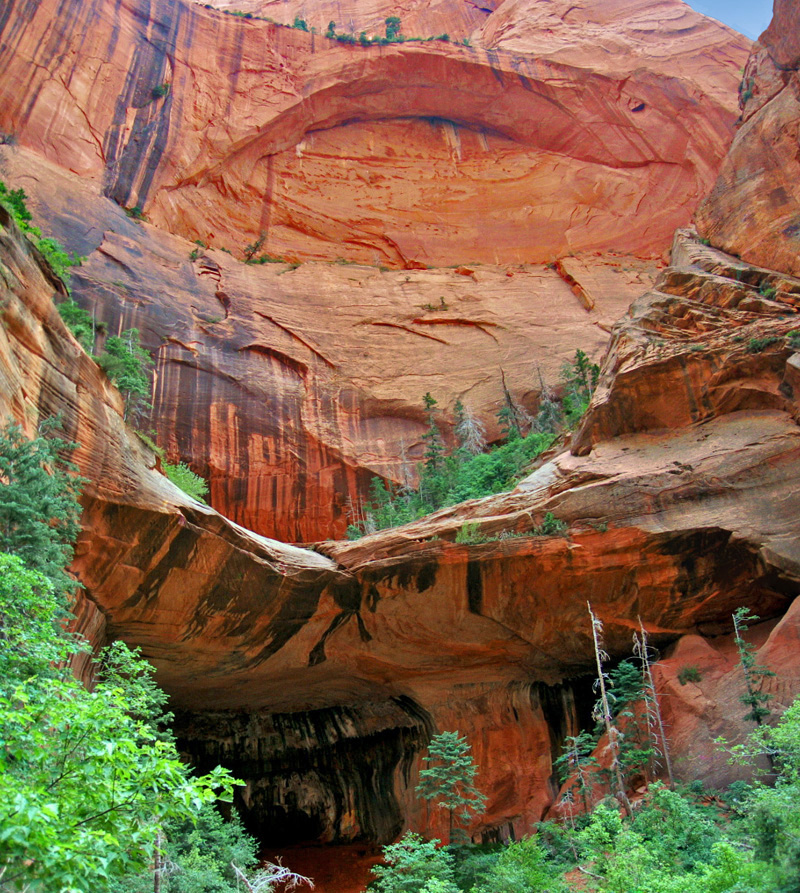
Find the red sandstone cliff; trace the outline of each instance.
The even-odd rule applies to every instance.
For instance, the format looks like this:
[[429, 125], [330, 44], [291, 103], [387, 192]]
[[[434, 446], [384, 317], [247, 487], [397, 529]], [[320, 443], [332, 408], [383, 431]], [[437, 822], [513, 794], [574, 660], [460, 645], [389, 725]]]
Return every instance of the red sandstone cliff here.
[[[740, 263], [681, 232], [669, 268], [616, 326], [597, 395], [570, 451], [553, 457], [511, 493], [476, 501], [355, 543], [324, 542], [314, 552], [263, 539], [182, 496], [150, 467], [154, 457], [121, 422], [119, 397], [64, 329], [49, 299], [59, 288], [1, 212], [0, 409], [28, 423], [62, 409], [89, 484], [76, 570], [87, 589], [79, 623], [99, 641], [106, 635], [142, 645], [178, 709], [182, 744], [200, 765], [223, 760], [248, 780], [238, 804], [264, 836], [388, 840], [404, 826], [440, 831], [412, 796], [420, 751], [433, 729], [457, 728], [470, 736], [490, 805], [474, 832], [527, 831], [553, 801], [552, 759], [586, 710], [583, 677], [593, 665], [584, 605], [588, 597], [606, 624], [609, 650], [622, 657], [638, 615], [661, 648], [678, 643], [659, 669], [680, 769], [692, 776], [713, 735], [741, 733], [727, 619], [743, 603], [770, 619], [758, 657], [780, 673], [771, 684], [782, 705], [797, 694], [798, 492], [800, 360], [790, 344], [800, 296], [790, 257], [780, 273]], [[607, 217], [628, 206], [626, 251], [651, 251], [671, 220], [684, 220], [716, 157], [699, 140], [720, 146], [728, 125], [718, 72], [709, 73], [704, 86], [663, 76], [656, 61], [634, 75], [577, 71], [566, 35], [591, 35], [583, 7], [559, 15], [562, 39], [536, 64], [512, 52], [436, 46], [376, 49], [316, 46], [322, 38], [176, 4], [137, 19], [137, 5], [62, 10], [10, 3], [0, 58], [19, 83], [3, 80], [4, 111], [23, 144], [84, 175], [83, 183], [15, 150], [4, 156], [62, 229], [93, 252], [75, 287], [118, 327], [139, 324], [159, 357], [156, 391], [160, 435], [175, 452], [208, 462], [217, 501], [264, 526], [270, 510], [301, 535], [331, 523], [330, 515], [312, 516], [319, 502], [397, 461], [398, 431], [417, 431], [421, 421], [409, 409], [432, 377], [450, 397], [468, 382], [490, 404], [485, 366], [500, 356], [522, 390], [533, 331], [543, 325], [542, 364], [555, 369], [579, 318], [581, 338], [598, 331], [633, 284], [620, 259], [602, 265], [574, 257], [561, 265], [597, 299], [593, 317], [556, 273], [530, 267], [396, 272], [337, 265], [251, 269], [211, 250], [191, 264], [182, 238], [135, 224], [98, 197], [97, 182], [124, 204], [144, 195], [153, 221], [190, 235], [218, 214], [222, 233], [257, 234], [252, 208], [265, 209], [263, 157], [302, 167], [307, 129], [330, 124], [331, 160], [376, 135], [378, 116], [413, 94], [415, 115], [447, 107], [484, 128], [494, 120], [527, 160], [556, 152], [586, 203], [569, 198], [577, 244], [611, 245]], [[307, 230], [317, 211], [301, 210], [285, 227], [299, 256], [324, 256], [360, 194], [354, 185], [329, 221]], [[621, 4], [605, 32], [608, 47], [629, 45], [638, 28], [657, 57], [652, 14]], [[460, 223], [440, 242], [410, 214], [421, 248], [401, 240], [394, 264], [465, 249]], [[486, 43], [533, 39], [505, 3], [483, 29]], [[403, 216], [380, 209], [357, 250], [386, 251], [384, 236]], [[397, 164], [415, 177], [422, 137], [395, 119], [391, 133], [408, 143]], [[522, 230], [485, 224], [478, 241], [510, 252]], [[520, 535], [472, 546], [453, 542], [465, 519], [477, 522], [483, 533]], [[741, 51], [737, 40], [718, 30], [700, 68]], [[566, 537], [527, 536], [548, 510], [570, 525]], [[675, 674], [687, 662], [703, 668], [699, 686], [678, 687]], [[554, 130], [536, 131], [542, 102], [560, 106]], [[658, 214], [642, 195], [642, 168], [658, 187]], [[290, 245], [289, 237], [269, 218], [267, 247]], [[279, 221], [289, 204], [273, 191], [266, 209]], [[547, 250], [560, 255], [565, 229], [554, 225]], [[678, 158], [674, 181], [664, 182], [658, 165]], [[426, 368], [433, 339], [447, 359]], [[703, 774], [721, 781], [728, 769], [716, 761]], [[656, 109], [653, 131], [632, 122]], [[357, 184], [362, 166], [338, 164]], [[348, 123], [356, 104], [371, 120]], [[597, 202], [599, 224], [580, 217]], [[167, 96], [153, 97], [153, 86], [169, 82]], [[508, 208], [528, 196], [523, 181]], [[673, 4], [657, 13], [680, 22]], [[557, 317], [554, 294], [570, 309]]]
[[[186, 2], [42, 3], [34, 7], [9, 0], [0, 33], [0, 129], [66, 168], [102, 183], [104, 192], [124, 206], [141, 206], [156, 225], [237, 252], [264, 232], [263, 251], [292, 258], [349, 259], [392, 266], [419, 264], [546, 262], [579, 251], [613, 251], [660, 256], [676, 226], [685, 224], [714, 179], [735, 118], [734, 89], [749, 43], [676, 1], [663, 0], [655, 16], [640, 5], [589, 3], [579, 12], [551, 8], [542, 30], [523, 4], [490, 15], [480, 45], [470, 47], [439, 41], [368, 47], [346, 45], [292, 28], [230, 16]], [[655, 21], [677, 22], [682, 38], [654, 38]], [[598, 27], [610, 36], [607, 46], [596, 41]]]
[[[616, 329], [604, 380], [574, 452], [586, 441], [595, 444], [587, 457], [565, 452], [540, 468], [513, 492], [440, 512], [428, 519], [352, 543], [326, 543], [317, 548], [328, 557], [258, 538], [183, 497], [147, 466], [153, 457], [121, 424], [119, 399], [61, 325], [48, 296], [53, 290], [3, 217], [3, 403], [21, 420], [63, 410], [68, 434], [83, 443], [77, 462], [91, 479], [75, 568], [103, 618], [106, 634], [143, 646], [180, 714], [177, 731], [198, 764], [223, 760], [249, 779], [239, 803], [263, 834], [304, 834], [324, 839], [389, 838], [405, 824], [441, 831], [412, 797], [417, 752], [435, 728], [458, 728], [471, 739], [490, 807], [474, 832], [529, 828], [552, 802], [552, 762], [561, 736], [574, 730], [581, 713], [581, 678], [593, 665], [584, 605], [588, 597], [605, 622], [610, 652], [625, 655], [635, 617], [640, 616], [661, 648], [685, 634], [719, 635], [736, 605], [746, 604], [766, 617], [780, 617], [798, 590], [800, 562], [796, 532], [800, 491], [786, 483], [798, 478], [800, 451], [795, 387], [797, 355], [785, 345], [800, 298], [800, 282], [784, 276], [773, 300], [758, 293], [769, 273], [740, 265], [683, 235], [676, 256], [694, 263], [668, 271]], [[714, 658], [711, 645], [704, 680], [685, 709], [671, 688], [675, 728], [686, 729], [686, 710], [696, 718], [676, 744], [676, 762], [694, 772], [690, 756], [710, 732], [738, 733], [732, 692], [730, 657]], [[787, 703], [800, 687], [794, 651], [796, 612], [789, 611], [760, 656], [780, 673], [773, 684], [780, 703]], [[620, 430], [636, 378], [669, 387], [679, 425], [665, 429], [658, 412]], [[475, 520], [485, 534], [522, 534], [473, 547], [452, 542], [465, 519]], [[570, 526], [567, 537], [524, 536], [550, 510]], [[748, 394], [746, 402], [724, 400], [725, 385]], [[99, 637], [104, 631], [86, 608], [81, 615]], [[679, 649], [664, 685], [688, 658]], [[715, 762], [708, 773], [722, 779], [726, 769]]]
[[741, 124], [713, 189], [699, 209], [698, 225], [702, 233], [716, 245], [752, 263], [796, 274], [800, 273], [800, 161], [797, 150], [800, 115], [800, 32], [797, 3], [776, 2], [773, 21], [762, 36], [744, 71], [740, 87]]

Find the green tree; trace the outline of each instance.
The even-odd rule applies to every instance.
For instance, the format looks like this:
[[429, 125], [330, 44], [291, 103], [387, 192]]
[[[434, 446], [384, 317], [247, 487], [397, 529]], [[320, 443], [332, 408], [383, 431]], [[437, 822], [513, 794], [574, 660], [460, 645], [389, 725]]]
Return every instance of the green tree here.
[[396, 16], [390, 16], [385, 19], [386, 32], [386, 39], [390, 41], [398, 40], [399, 36], [400, 36], [401, 22], [400, 18]]
[[139, 331], [135, 327], [122, 332], [119, 336], [110, 336], [106, 341], [103, 354], [98, 358], [98, 363], [121, 392], [125, 402], [125, 420], [135, 422], [152, 409], [150, 398], [151, 391], [149, 373], [153, 362], [148, 352], [141, 347]]
[[60, 601], [46, 577], [27, 568], [17, 556], [0, 555], [0, 634], [4, 647], [0, 651], [0, 883], [5, 889], [47, 893], [91, 893], [106, 886], [111, 878], [144, 868], [151, 862], [157, 831], [169, 819], [192, 819], [203, 806], [217, 798], [217, 790], [230, 799], [233, 781], [227, 771], [218, 768], [203, 778], [193, 779], [176, 752], [173, 741], [162, 739], [149, 722], [135, 716], [143, 701], [138, 689], [140, 672], [125, 681], [99, 682], [91, 693], [73, 677], [66, 662], [84, 647], [53, 622], [60, 612]]
[[79, 520], [81, 511], [78, 499], [83, 480], [67, 458], [77, 445], [60, 438], [46, 435], [59, 425], [57, 421], [49, 420], [42, 424], [40, 435], [30, 441], [18, 425], [8, 422], [0, 432], [0, 550], [21, 557], [28, 567], [45, 575], [57, 592], [63, 594], [74, 590], [76, 583], [63, 569], [72, 561], [74, 541], [80, 530]]
[[600, 369], [599, 365], [591, 363], [586, 353], [582, 349], [577, 349], [574, 361], [570, 364], [566, 364], [562, 372], [562, 376], [565, 386], [563, 401], [564, 413], [569, 424], [575, 424], [586, 410], [599, 380]]
[[477, 788], [474, 783], [478, 769], [470, 753], [470, 747], [466, 739], [457, 732], [441, 732], [431, 739], [425, 759], [426, 768], [420, 770], [420, 780], [415, 793], [429, 801], [438, 801], [439, 806], [448, 810], [449, 822], [448, 844], [453, 842], [455, 820], [468, 821], [472, 815], [483, 813], [487, 799]]
[[737, 648], [745, 684], [745, 693], [740, 696], [740, 701], [750, 709], [744, 718], [757, 724], [761, 725], [770, 712], [767, 704], [772, 698], [771, 693], [763, 691], [764, 680], [775, 675], [773, 671], [757, 663], [754, 647], [743, 638], [743, 633], [748, 630], [749, 624], [760, 619], [745, 607], [741, 607], [732, 615], [734, 626], [734, 638]]
[[588, 812], [594, 792], [594, 778], [598, 769], [598, 764], [593, 752], [597, 743], [597, 738], [585, 729], [577, 735], [565, 737], [561, 754], [554, 762], [554, 767], [562, 784], [570, 781], [570, 786], [567, 793], [572, 797], [576, 794], [580, 797], [584, 812]]
[[444, 472], [445, 467], [444, 444], [435, 417], [435, 409], [438, 404], [429, 392], [422, 397], [428, 422], [428, 428], [422, 438], [425, 445], [424, 462], [420, 476], [419, 492], [422, 502], [428, 507], [428, 511], [435, 510], [443, 505], [447, 488]]
[[94, 347], [96, 327], [92, 316], [70, 298], [57, 305], [59, 313], [67, 326], [87, 353], [92, 354]]
[[370, 887], [377, 893], [453, 893], [457, 893], [458, 889], [454, 883], [454, 858], [452, 854], [439, 846], [440, 840], [426, 840], [419, 835], [408, 831], [399, 842], [383, 847], [383, 856], [385, 864], [376, 866], [371, 870], [376, 879]]
[[495, 866], [487, 874], [478, 885], [473, 888], [473, 893], [551, 893], [566, 893], [566, 887], [560, 878], [558, 870], [548, 862], [546, 853], [535, 838], [527, 838], [504, 847]]

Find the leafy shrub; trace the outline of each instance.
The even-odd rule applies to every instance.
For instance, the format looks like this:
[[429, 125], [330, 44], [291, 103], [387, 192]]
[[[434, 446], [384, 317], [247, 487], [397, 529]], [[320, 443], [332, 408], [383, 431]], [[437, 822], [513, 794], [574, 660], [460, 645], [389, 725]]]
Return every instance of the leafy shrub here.
[[208, 493], [208, 483], [199, 475], [193, 472], [185, 463], [181, 462], [174, 465], [164, 461], [162, 466], [168, 479], [196, 501], [205, 502], [204, 498]]
[[788, 332], [786, 336], [788, 346], [793, 349], [800, 350], [800, 330], [793, 330]]
[[480, 533], [479, 526], [479, 522], [465, 522], [460, 529], [456, 532], [455, 541], [458, 544], [475, 544], [488, 542], [490, 538]]
[[301, 30], [308, 33], [308, 26], [305, 20], [300, 16], [296, 14], [292, 27], [298, 30]]
[[170, 88], [170, 84], [165, 82], [160, 84], [153, 88], [152, 95], [154, 99], [162, 98], [168, 95]]
[[62, 280], [69, 291], [70, 268], [81, 264], [85, 260], [74, 253], [70, 253], [55, 239], [42, 237], [41, 230], [31, 224], [32, 216], [27, 208], [26, 202], [27, 197], [23, 189], [9, 190], [4, 182], [0, 181], [0, 201], [10, 212], [21, 231], [27, 235], [38, 249], [50, 266], [54, 274]]
[[532, 527], [531, 534], [535, 536], [548, 536], [565, 534], [569, 526], [563, 521], [556, 518], [551, 512], [546, 512], [542, 524]]
[[544, 890], [550, 893], [566, 893], [567, 888], [559, 876], [560, 872], [552, 863], [548, 862], [547, 855], [536, 838], [527, 838], [504, 847], [495, 865], [473, 889], [473, 893], [539, 893]]
[[747, 352], [753, 354], [761, 352], [770, 346], [778, 342], [780, 338], [773, 336], [750, 339], [747, 346]]
[[71, 670], [70, 659], [86, 653], [86, 645], [63, 626], [65, 593], [75, 587], [65, 570], [78, 529], [80, 483], [60, 455], [74, 445], [40, 437], [27, 442], [18, 427], [9, 424], [0, 436], [0, 532], [0, 548], [17, 554], [0, 553], [0, 819], [0, 878], [5, 888], [33, 892], [89, 893], [108, 888], [118, 877], [149, 869], [159, 828], [172, 822], [191, 823], [203, 806], [216, 799], [215, 789], [230, 800], [234, 779], [219, 767], [203, 778], [193, 779], [180, 759], [170, 734], [158, 728], [165, 697], [152, 683], [153, 670], [123, 644], [118, 642], [108, 651], [92, 692], [83, 687]]
[[701, 681], [702, 676], [699, 670], [696, 666], [688, 665], [680, 669], [677, 675], [678, 680], [682, 686], [690, 682], [695, 683]]

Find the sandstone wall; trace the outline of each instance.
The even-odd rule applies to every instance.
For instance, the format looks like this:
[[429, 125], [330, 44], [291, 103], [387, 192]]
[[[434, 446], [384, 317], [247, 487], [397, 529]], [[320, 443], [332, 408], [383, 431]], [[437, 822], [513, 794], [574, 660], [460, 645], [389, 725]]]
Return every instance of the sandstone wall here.
[[713, 189], [698, 211], [698, 225], [702, 234], [724, 250], [734, 253], [751, 263], [797, 275], [800, 271], [800, 161], [797, 150], [800, 121], [800, 34], [797, 4], [787, 0], [776, 0], [773, 21], [761, 37], [756, 51], [748, 61], [740, 86], [741, 124]]
[[[5, 73], [0, 89], [0, 129], [69, 170], [101, 182], [105, 193], [124, 206], [141, 206], [154, 223], [174, 233], [238, 252], [264, 234], [263, 251], [293, 259], [349, 259], [390, 266], [541, 262], [584, 250], [661, 255], [675, 227], [685, 223], [713, 180], [731, 134], [737, 67], [744, 64], [748, 43], [734, 33], [665, 0], [659, 8], [688, 17], [684, 44], [668, 39], [659, 46], [641, 8], [619, 10], [619, 22], [605, 10], [601, 24], [616, 35], [613, 45], [596, 47], [596, 4], [549, 22], [553, 46], [543, 51], [538, 36], [528, 49], [529, 32], [503, 28], [474, 47], [441, 42], [366, 47], [343, 45], [314, 33], [228, 15], [181, 0], [25, 4], [10, 0], [0, 23], [0, 61]], [[530, 11], [521, 6], [515, 13], [521, 21]], [[576, 44], [577, 21], [579, 55], [564, 48]]]

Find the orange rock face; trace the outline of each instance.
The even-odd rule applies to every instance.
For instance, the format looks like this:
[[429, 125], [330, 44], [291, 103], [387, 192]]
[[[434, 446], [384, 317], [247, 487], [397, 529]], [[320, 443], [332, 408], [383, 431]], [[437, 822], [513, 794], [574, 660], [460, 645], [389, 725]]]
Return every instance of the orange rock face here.
[[741, 124], [716, 184], [698, 211], [698, 226], [702, 233], [722, 249], [739, 255], [749, 263], [800, 275], [800, 162], [797, 155], [797, 136], [800, 119], [800, 74], [800, 34], [797, 5], [789, 0], [776, 0], [773, 22], [761, 37], [759, 50], [749, 60], [740, 86]]
[[[173, 232], [238, 252], [264, 235], [259, 251], [296, 259], [348, 259], [391, 266], [549, 262], [564, 254], [599, 250], [641, 255], [662, 255], [674, 228], [687, 222], [696, 203], [711, 184], [731, 133], [736, 74], [749, 46], [741, 37], [666, 0], [658, 9], [686, 25], [688, 41], [658, 46], [644, 3], [610, 12], [604, 3], [553, 11], [547, 21], [553, 34], [552, 52], [542, 51], [540, 30], [531, 50], [528, 26], [509, 29], [504, 5], [495, 31], [490, 16], [475, 47], [438, 41], [384, 46], [350, 46], [299, 30], [227, 15], [184, 2], [62, 5], [49, 0], [33, 10], [10, 4], [3, 40], [0, 128], [68, 169], [103, 182], [104, 192], [124, 206], [142, 206], [153, 222]], [[611, 47], [596, 47], [596, 16], [614, 36]], [[581, 36], [580, 59], [565, 46], [575, 46], [576, 27]]]
[[[469, 737], [489, 806], [469, 830], [478, 839], [526, 833], [556, 797], [553, 768], [563, 738], [586, 723], [592, 658], [586, 600], [604, 621], [609, 653], [625, 657], [640, 616], [657, 647], [675, 646], [657, 672], [669, 705], [677, 768], [693, 775], [718, 725], [738, 733], [735, 667], [729, 640], [730, 612], [743, 603], [770, 621], [758, 638], [759, 657], [776, 669], [775, 698], [787, 704], [799, 689], [795, 600], [799, 583], [800, 360], [790, 337], [800, 305], [800, 280], [732, 259], [681, 231], [669, 267], [654, 283], [651, 266], [621, 254], [657, 255], [711, 181], [732, 122], [728, 90], [746, 50], [743, 40], [675, 3], [505, 3], [490, 14], [437, 4], [435, 21], [472, 36], [471, 47], [440, 42], [364, 47], [174, 1], [29, 5], [10, 0], [0, 24], [0, 128], [16, 132], [23, 149], [4, 150], [4, 163], [71, 247], [92, 256], [74, 278], [75, 294], [115, 331], [137, 325], [156, 358], [154, 418], [162, 444], [211, 478], [212, 501], [234, 520], [186, 498], [155, 470], [155, 456], [122, 422], [120, 397], [63, 326], [49, 296], [65, 294], [0, 208], [0, 411], [29, 424], [61, 410], [88, 483], [75, 570], [85, 587], [76, 622], [98, 643], [111, 636], [142, 647], [174, 703], [181, 746], [200, 768], [224, 762], [246, 781], [237, 801], [251, 828], [273, 841], [389, 841], [405, 827], [443, 835], [444, 818], [414, 797], [423, 749], [434, 731], [455, 728]], [[599, 351], [619, 310], [643, 290], [614, 332], [597, 394], [569, 449], [550, 457], [512, 492], [462, 505], [353, 543], [323, 541], [313, 551], [266, 539], [235, 522], [298, 541], [342, 532], [349, 495], [361, 493], [373, 472], [401, 481], [422, 447], [421, 394], [430, 390], [448, 407], [459, 395], [490, 421], [505, 387], [534, 409], [541, 375], [550, 385], [577, 347]], [[756, 63], [775, 100], [790, 81], [791, 40], [774, 29]], [[316, 261], [243, 266], [217, 247], [239, 250], [263, 234], [260, 251]], [[721, 222], [719, 186], [700, 215], [703, 226], [731, 226], [738, 240], [753, 230]], [[773, 143], [785, 154], [792, 118], [764, 114], [763, 127], [782, 121]], [[139, 226], [99, 194], [143, 208], [152, 222]], [[536, 535], [546, 511], [566, 524], [564, 536]], [[675, 681], [688, 662], [702, 670], [697, 691]], [[718, 783], [730, 777], [721, 760], [711, 760], [703, 773]], [[487, 542], [459, 543], [465, 522], [476, 525]], [[387, 11], [372, 3], [363, 18], [375, 28]], [[411, 6], [407, 23], [422, 23], [422, 6]], [[319, 263], [342, 255], [361, 264]], [[655, 32], [670, 28], [671, 49]]]
[[[563, 453], [543, 465], [511, 493], [479, 500], [353, 543], [325, 543], [314, 553], [260, 538], [187, 499], [149, 467], [153, 454], [122, 426], [119, 398], [63, 328], [48, 298], [53, 289], [4, 217], [1, 367], [4, 408], [25, 420], [63, 410], [69, 435], [83, 443], [77, 462], [91, 478], [76, 566], [89, 599], [103, 614], [106, 634], [143, 646], [180, 713], [177, 727], [182, 745], [200, 766], [223, 761], [249, 780], [238, 805], [261, 834], [325, 840], [389, 839], [406, 826], [442, 834], [441, 818], [413, 796], [421, 751], [433, 730], [457, 728], [470, 738], [490, 805], [471, 830], [476, 836], [528, 831], [553, 802], [552, 765], [561, 738], [577, 728], [587, 697], [579, 678], [592, 669], [586, 598], [605, 622], [608, 649], [618, 657], [628, 653], [632, 625], [640, 615], [661, 648], [685, 633], [725, 633], [731, 610], [745, 603], [765, 617], [779, 617], [798, 590], [800, 559], [796, 531], [800, 494], [786, 483], [800, 472], [796, 396], [783, 385], [794, 354], [784, 341], [799, 283], [788, 281], [773, 301], [759, 294], [757, 269], [729, 279], [723, 256], [686, 238], [681, 252], [696, 263], [666, 272], [662, 283], [685, 285], [642, 298], [616, 333], [610, 356], [671, 383], [702, 338], [674, 320], [701, 321], [731, 305], [724, 334], [708, 339], [713, 380], [731, 380], [745, 368], [759, 395], [782, 394], [783, 403], [743, 405], [709, 400], [710, 411], [670, 431], [654, 423], [629, 432], [607, 428], [627, 399], [625, 388], [606, 383], [580, 437], [595, 443], [588, 456]], [[764, 658], [782, 668], [780, 698], [785, 703], [797, 690], [792, 624], [788, 620], [774, 630]], [[547, 510], [568, 524], [567, 537], [529, 535]], [[476, 545], [453, 542], [467, 519], [498, 540]], [[700, 728], [714, 727], [714, 689], [696, 711]], [[679, 734], [675, 761], [691, 759], [692, 732]], [[676, 407], [696, 392], [685, 374], [685, 399], [673, 384]]]
[[153, 424], [170, 457], [183, 459], [210, 481], [210, 503], [237, 522], [266, 535], [289, 541], [310, 541], [342, 536], [375, 474], [403, 483], [413, 479], [424, 451], [423, 393], [430, 392], [440, 402], [442, 431], [451, 440], [454, 404], [459, 397], [483, 420], [491, 437], [498, 436], [496, 414], [504, 402], [504, 385], [520, 404], [535, 412], [542, 381], [557, 389], [562, 366], [572, 360], [578, 347], [599, 358], [612, 325], [634, 297], [653, 282], [654, 265], [627, 257], [566, 256], [557, 270], [531, 265], [470, 267], [398, 272], [348, 264], [244, 265], [218, 250], [203, 251], [183, 240], [131, 222], [115, 205], [92, 194], [88, 187], [19, 149], [6, 153], [6, 171], [34, 197], [34, 208], [73, 249], [92, 256], [74, 275], [75, 296], [114, 332], [135, 325], [155, 359]]

